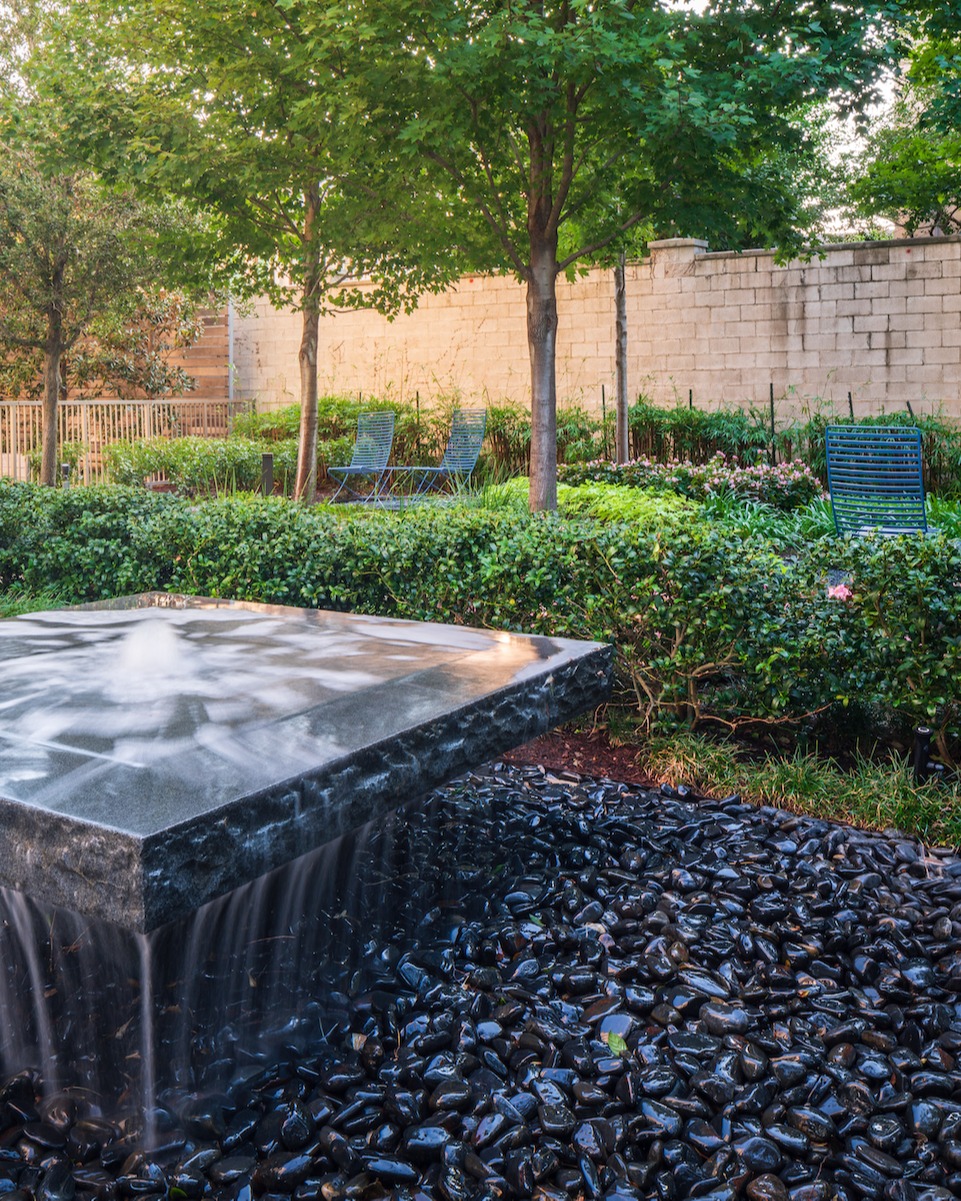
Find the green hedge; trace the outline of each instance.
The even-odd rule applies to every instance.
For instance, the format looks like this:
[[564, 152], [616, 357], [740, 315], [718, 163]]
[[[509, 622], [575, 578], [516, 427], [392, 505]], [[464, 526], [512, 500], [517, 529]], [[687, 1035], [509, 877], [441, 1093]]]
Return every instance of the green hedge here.
[[[946, 537], [815, 541], [793, 561], [785, 561], [762, 535], [744, 538], [709, 522], [621, 523], [466, 509], [375, 513], [305, 508], [280, 499], [222, 500], [199, 505], [134, 489], [49, 489], [0, 481], [0, 588], [50, 589], [76, 601], [157, 589], [609, 640], [619, 648], [620, 679], [652, 724], [835, 721], [854, 729], [865, 710], [874, 706], [888, 722], [932, 724], [941, 735], [943, 749], [957, 748], [961, 663], [961, 549]], [[829, 568], [841, 573], [847, 587], [829, 593]]]
[[752, 410], [724, 409], [709, 411], [679, 405], [669, 408], [654, 405], [642, 397], [629, 410], [628, 416], [631, 459], [652, 459], [662, 463], [676, 460], [702, 464], [721, 454], [747, 462], [757, 461], [766, 452], [770, 439], [770, 430], [763, 417]]

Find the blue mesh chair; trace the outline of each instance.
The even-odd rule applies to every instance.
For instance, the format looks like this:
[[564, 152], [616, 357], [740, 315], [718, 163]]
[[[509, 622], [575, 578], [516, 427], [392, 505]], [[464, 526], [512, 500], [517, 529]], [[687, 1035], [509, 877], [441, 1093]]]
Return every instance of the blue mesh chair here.
[[328, 468], [328, 474], [341, 483], [331, 500], [331, 504], [337, 501], [344, 495], [344, 500], [376, 502], [380, 495], [392, 447], [395, 418], [393, 411], [372, 411], [359, 413], [357, 434], [350, 464], [346, 466]]
[[474, 470], [481, 451], [486, 429], [487, 409], [455, 409], [452, 414], [451, 429], [442, 460], [435, 466], [398, 466], [391, 470], [392, 486], [399, 487], [402, 494], [414, 499], [446, 485], [466, 482]]
[[826, 450], [828, 485], [837, 534], [861, 535], [874, 532], [886, 535], [928, 531], [922, 471], [922, 446], [920, 429], [913, 427], [889, 427], [842, 425], [826, 427]]

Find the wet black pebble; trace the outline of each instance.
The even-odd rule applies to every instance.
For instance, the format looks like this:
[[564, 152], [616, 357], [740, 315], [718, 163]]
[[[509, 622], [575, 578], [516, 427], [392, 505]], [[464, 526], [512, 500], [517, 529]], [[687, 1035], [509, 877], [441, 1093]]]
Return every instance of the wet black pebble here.
[[682, 790], [644, 790], [500, 765], [461, 781], [393, 817], [404, 853], [357, 864], [357, 887], [383, 906], [356, 920], [347, 906], [324, 917], [358, 953], [316, 968], [295, 1020], [279, 1014], [273, 1047], [233, 1064], [229, 1031], [203, 1033], [193, 1073], [173, 1089], [154, 1151], [141, 1152], [132, 1122], [105, 1123], [67, 1089], [42, 1102], [41, 1081], [26, 1072], [0, 1084], [0, 1181], [12, 1201], [49, 1201], [165, 1195], [191, 1201], [348, 1201], [527, 1201], [686, 1201], [958, 1201], [961, 1190], [961, 862], [892, 833], [874, 834], [726, 800], [705, 802]]

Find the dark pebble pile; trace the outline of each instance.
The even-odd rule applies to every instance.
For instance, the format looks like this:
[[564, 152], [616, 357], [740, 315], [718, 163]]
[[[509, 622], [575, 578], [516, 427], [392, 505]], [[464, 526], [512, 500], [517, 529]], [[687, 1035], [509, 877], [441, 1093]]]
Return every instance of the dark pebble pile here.
[[[500, 767], [452, 786], [431, 802], [431, 838], [406, 869], [427, 905], [406, 942], [366, 947], [367, 975], [344, 977], [325, 1046], [305, 1047], [292, 1021], [286, 1049], [269, 1061], [250, 1061], [220, 1095], [163, 1097], [153, 1149], [67, 1096], [39, 1103], [35, 1077], [20, 1074], [0, 1089], [0, 1195], [66, 1201], [73, 1197], [371, 1199], [606, 1198], [780, 1201], [952, 1201], [961, 1191], [961, 861], [895, 834], [867, 833], [778, 811], [594, 781]], [[414, 807], [404, 819], [416, 825], [427, 807]]]

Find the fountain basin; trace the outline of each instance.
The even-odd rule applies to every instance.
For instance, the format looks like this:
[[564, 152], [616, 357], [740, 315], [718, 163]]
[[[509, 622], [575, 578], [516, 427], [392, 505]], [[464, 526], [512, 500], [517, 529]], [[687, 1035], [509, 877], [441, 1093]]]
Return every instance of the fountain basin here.
[[611, 647], [599, 644], [408, 621], [155, 593], [0, 621], [0, 828], [3, 834], [0, 883], [49, 902], [141, 932], [151, 931], [357, 827], [380, 813], [604, 701], [610, 689]]

